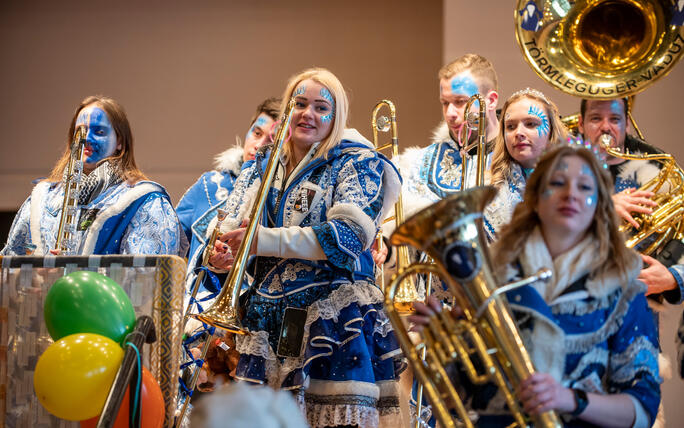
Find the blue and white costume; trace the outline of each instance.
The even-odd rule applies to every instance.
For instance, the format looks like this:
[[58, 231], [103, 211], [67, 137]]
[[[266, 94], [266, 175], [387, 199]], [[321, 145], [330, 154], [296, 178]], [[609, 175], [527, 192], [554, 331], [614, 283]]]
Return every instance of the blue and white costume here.
[[[657, 162], [644, 160], [628, 160], [618, 165], [611, 165], [609, 168], [615, 182], [615, 192], [617, 193], [630, 188], [639, 188], [648, 181], [659, 173], [659, 168], [661, 164]], [[667, 268], [675, 279], [677, 283], [678, 289], [665, 291], [662, 295], [670, 304], [679, 304], [684, 302], [684, 255], [676, 262], [678, 263]], [[630, 153], [639, 155], [644, 154], [658, 154], [663, 152], [658, 149], [628, 134], [625, 141], [625, 150]], [[670, 189], [664, 188], [660, 191], [667, 191]]]
[[527, 176], [521, 165], [514, 161], [511, 164], [511, 173], [499, 186], [498, 191], [494, 199], [485, 207], [484, 214], [484, 229], [489, 242], [495, 241], [501, 228], [510, 222], [515, 208], [523, 199], [526, 183]]
[[[215, 159], [215, 169], [204, 173], [185, 193], [175, 208], [183, 230], [190, 244], [188, 256], [188, 273], [187, 278], [188, 284], [192, 284], [196, 275], [195, 269], [201, 261], [202, 255], [216, 223], [217, 210], [224, 207], [227, 199], [233, 189], [243, 163], [243, 149], [239, 147], [233, 147], [219, 154]], [[205, 280], [201, 290], [204, 291], [206, 286], [210, 287], [211, 291], [216, 291], [209, 280]]]
[[[181, 251], [181, 232], [178, 220], [165, 189], [159, 184], [149, 181], [141, 181], [132, 185], [124, 181], [108, 187], [93, 197], [90, 202], [79, 207], [79, 228], [75, 235], [78, 255], [103, 254], [168, 254], [179, 255]], [[21, 207], [15, 218], [10, 231], [7, 244], [2, 251], [2, 255], [27, 255], [27, 246], [31, 245], [35, 246], [35, 255], [49, 255], [49, 250], [55, 248], [64, 195], [63, 184], [43, 181], [35, 186], [30, 196]]]
[[[521, 274], [528, 275], [542, 268], [552, 269], [553, 275], [550, 283], [538, 283], [507, 292], [507, 296], [528, 351], [537, 371], [550, 374], [564, 386], [601, 394], [626, 393], [632, 399], [636, 415], [634, 427], [650, 427], [655, 419], [660, 399], [657, 333], [644, 295], [645, 285], [637, 280], [641, 267], [641, 259], [635, 255], [624, 279], [620, 276], [615, 268], [600, 276], [593, 274], [597, 245], [593, 236], [589, 236], [565, 253], [552, 260], [538, 227], [527, 240], [517, 266], [508, 268], [509, 279], [515, 279]], [[477, 426], [504, 426], [507, 418], [502, 395], [492, 385], [474, 386], [462, 375], [460, 386], [469, 398], [468, 405], [481, 415]], [[578, 419], [566, 420], [566, 426], [579, 427], [594, 426]]]
[[[413, 147], [406, 149], [400, 156], [393, 160], [401, 172], [403, 179], [402, 193], [405, 210], [408, 216], [444, 198], [461, 190], [462, 159], [458, 143], [454, 141], [445, 122], [443, 122], [434, 130], [431, 144], [425, 148]], [[472, 187], [475, 183], [477, 162], [474, 154], [469, 163], [468, 180], [467, 186]], [[491, 153], [488, 153], [485, 167], [486, 171], [490, 168]]]
[[[369, 249], [384, 215], [392, 208], [400, 190], [400, 179], [392, 164], [372, 149], [372, 145], [355, 130], [347, 129], [341, 141], [323, 157], [312, 159], [316, 144], [286, 180], [284, 176], [286, 159], [281, 159], [274, 183], [270, 187], [265, 210], [258, 234], [257, 255], [250, 263], [250, 273], [254, 278], [254, 286], [245, 296], [247, 311], [241, 323], [253, 334], [236, 338], [240, 357], [236, 377], [251, 382], [268, 384], [276, 388], [305, 390], [303, 407], [311, 426], [357, 425], [361, 427], [378, 427], [379, 416], [398, 417], [398, 403], [395, 380], [400, 352], [389, 321], [382, 309], [383, 295], [374, 282], [374, 265]], [[223, 224], [228, 228], [238, 225], [252, 201], [270, 153], [269, 148], [257, 152], [256, 160], [246, 162], [226, 205], [230, 217]], [[283, 357], [276, 354], [285, 310], [288, 306], [307, 310], [300, 357]]]

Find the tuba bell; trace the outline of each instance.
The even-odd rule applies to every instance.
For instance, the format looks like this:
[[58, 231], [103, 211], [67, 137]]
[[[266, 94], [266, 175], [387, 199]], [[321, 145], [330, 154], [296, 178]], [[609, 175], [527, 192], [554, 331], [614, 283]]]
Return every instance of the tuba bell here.
[[[385, 296], [385, 308], [401, 347], [433, 407], [433, 412], [443, 426], [454, 427], [458, 425], [450, 413], [450, 407], [455, 408], [461, 423], [467, 427], [473, 426], [466, 409], [446, 371], [446, 367], [457, 360], [462, 364], [469, 379], [476, 384], [492, 382], [501, 390], [517, 427], [526, 427], [528, 423], [513, 392], [518, 384], [535, 371], [503, 292], [550, 276], [549, 270], [543, 270], [536, 275], [498, 288], [492, 271], [485, 237], [482, 231], [482, 211], [497, 192], [493, 187], [477, 187], [453, 195], [419, 212], [398, 227], [390, 239], [392, 245], [410, 245], [429, 254], [434, 260], [435, 264], [414, 264], [401, 270], [394, 276]], [[424, 331], [421, 343], [413, 344], [407, 330], [394, 306], [396, 290], [406, 276], [422, 273], [437, 275], [448, 285], [466, 318], [458, 320], [446, 311], [441, 311]], [[560, 421], [556, 412], [550, 411], [537, 416], [534, 421], [536, 427], [561, 427]], [[471, 358], [476, 354], [485, 369], [481, 372], [477, 371]]]
[[676, 8], [676, 2], [668, 0], [579, 0], [572, 2], [551, 0], [518, 0], [515, 12], [515, 34], [523, 56], [538, 76], [559, 90], [571, 95], [584, 98], [611, 99], [628, 96], [642, 91], [653, 82], [669, 73], [681, 57], [684, 46], [684, 29], [681, 24], [684, 19]]

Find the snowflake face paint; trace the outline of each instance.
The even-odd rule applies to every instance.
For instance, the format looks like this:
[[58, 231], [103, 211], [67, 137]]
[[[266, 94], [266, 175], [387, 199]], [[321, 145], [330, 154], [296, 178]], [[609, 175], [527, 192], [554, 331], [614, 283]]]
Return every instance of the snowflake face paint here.
[[114, 154], [118, 148], [116, 133], [106, 113], [94, 103], [82, 109], [77, 118], [76, 123], [76, 127], [83, 125], [87, 128], [86, 140], [87, 142], [85, 151], [86, 159], [85, 161], [86, 169], [93, 169], [96, 163]]
[[[507, 150], [511, 157], [524, 168], [533, 168], [541, 155], [548, 145], [549, 141], [549, 127], [548, 118], [544, 112], [540, 102], [530, 98], [521, 98], [508, 105], [503, 113], [504, 118], [504, 138]], [[540, 133], [539, 128], [544, 126], [544, 131]], [[543, 117], [538, 116], [540, 111]]]
[[551, 174], [544, 190], [537, 204], [536, 210], [542, 223], [542, 229], [549, 230], [549, 235], [545, 231], [545, 236], [570, 235], [579, 238], [585, 233], [593, 220], [598, 200], [598, 185], [594, 174], [589, 165], [582, 157], [570, 155], [561, 159]]
[[528, 114], [535, 116], [539, 118], [541, 122], [537, 128], [537, 132], [540, 137], [548, 135], [550, 128], [549, 121], [547, 115], [537, 106], [533, 105], [528, 109]]
[[311, 145], [324, 139], [330, 134], [335, 118], [334, 110], [335, 108], [335, 102], [330, 90], [319, 83], [312, 80], [304, 80], [293, 93], [296, 101], [291, 123], [292, 131], [292, 141], [296, 148], [303, 152], [308, 151]]
[[330, 113], [326, 115], [321, 117], [322, 122], [331, 122], [334, 117], [335, 113], [335, 103], [332, 95], [328, 89], [324, 87], [322, 87], [320, 91], [320, 94], [324, 99], [328, 100], [331, 107]]

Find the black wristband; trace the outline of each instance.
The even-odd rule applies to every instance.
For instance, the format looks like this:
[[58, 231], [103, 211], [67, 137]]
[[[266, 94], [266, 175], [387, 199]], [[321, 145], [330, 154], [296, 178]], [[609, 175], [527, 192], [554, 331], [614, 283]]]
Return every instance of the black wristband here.
[[573, 388], [572, 390], [575, 400], [576, 404], [576, 408], [569, 414], [573, 416], [578, 416], [585, 410], [588, 405], [588, 397], [585, 391], [579, 389]]

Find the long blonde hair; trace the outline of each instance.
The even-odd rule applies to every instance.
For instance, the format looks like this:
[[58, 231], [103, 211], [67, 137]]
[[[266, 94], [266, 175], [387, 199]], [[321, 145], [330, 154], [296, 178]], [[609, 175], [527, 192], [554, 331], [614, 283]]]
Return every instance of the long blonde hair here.
[[549, 119], [550, 126], [548, 148], [565, 141], [567, 134], [567, 130], [560, 120], [560, 116], [557, 108], [553, 102], [549, 100], [539, 91], [528, 88], [514, 94], [506, 100], [501, 111], [501, 119], [499, 122], [499, 131], [496, 137], [492, 156], [491, 169], [491, 178], [490, 183], [497, 187], [507, 179], [511, 177], [512, 172], [511, 167], [512, 163], [516, 162], [509, 153], [506, 147], [505, 136], [505, 115], [510, 105], [524, 98], [535, 100], [542, 104]]
[[67, 137], [65, 150], [45, 181], [60, 182], [70, 158], [70, 151], [77, 118], [81, 110], [90, 105], [94, 104], [102, 109], [107, 115], [117, 136], [117, 143], [121, 145], [121, 150], [117, 149], [113, 155], [98, 162], [109, 161], [114, 171], [124, 179], [132, 183], [148, 179], [145, 175], [137, 166], [134, 157], [132, 132], [125, 112], [122, 106], [113, 99], [101, 95], [89, 96], [82, 100], [76, 109], [72, 118]]
[[619, 229], [619, 222], [612, 199], [613, 182], [609, 172], [601, 167], [595, 155], [587, 149], [580, 146], [561, 145], [543, 154], [527, 182], [523, 201], [516, 206], [510, 223], [504, 227], [492, 248], [493, 260], [497, 261], [497, 274], [502, 275], [505, 271], [505, 266], [515, 262], [523, 250], [525, 242], [533, 231], [541, 222], [536, 210], [540, 197], [547, 188], [552, 173], [561, 159], [567, 156], [577, 156], [583, 159], [590, 167], [596, 178], [598, 197], [596, 209], [593, 220], [587, 232], [591, 234], [598, 244], [598, 251], [590, 274], [599, 276], [615, 267], [623, 278], [627, 280], [627, 273], [636, 253], [626, 247], [623, 233]]
[[[334, 100], [334, 110], [333, 125], [329, 135], [321, 143], [317, 149], [314, 158], [325, 157], [331, 148], [340, 142], [344, 131], [346, 127], [349, 111], [349, 105], [348, 98], [343, 86], [337, 77], [327, 69], [321, 68], [309, 68], [290, 78], [283, 96], [280, 112], [281, 117], [287, 105], [299, 83], [306, 80], [312, 80], [326, 87], [330, 92]], [[290, 139], [283, 148], [283, 153], [287, 159], [291, 159], [293, 154], [292, 143]]]

